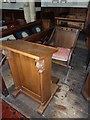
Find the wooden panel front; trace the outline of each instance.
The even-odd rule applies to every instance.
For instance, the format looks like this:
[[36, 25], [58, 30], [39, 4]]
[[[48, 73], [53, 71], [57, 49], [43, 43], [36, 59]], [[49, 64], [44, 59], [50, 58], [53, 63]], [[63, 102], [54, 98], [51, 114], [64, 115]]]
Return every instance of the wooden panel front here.
[[49, 56], [44, 59], [44, 63], [45, 67], [43, 73], [40, 74], [37, 67], [36, 68], [36, 63], [35, 59], [33, 59], [29, 57], [19, 54], [12, 52], [10, 54], [10, 58], [8, 59], [10, 67], [14, 81], [16, 89], [19, 88], [23, 93], [30, 94], [29, 96], [30, 96], [37, 101], [40, 102], [44, 103], [46, 101], [50, 98], [51, 94], [51, 56]]
[[35, 93], [39, 95], [40, 95], [40, 81], [38, 71], [35, 65], [35, 60], [31, 58], [24, 56], [20, 55], [20, 60], [22, 69], [22, 73], [24, 78], [22, 81], [22, 86], [23, 86], [29, 89]]
[[7, 41], [3, 42], [1, 46], [4, 50], [4, 54], [9, 57], [8, 58], [8, 59], [11, 71], [15, 84], [16, 89], [13, 94], [15, 97], [21, 92], [22, 92], [29, 96], [40, 103], [44, 104], [50, 97], [51, 95], [51, 57], [53, 53], [57, 51], [57, 49], [52, 47], [41, 45], [21, 40], [16, 40], [18, 41]]
[[35, 93], [35, 94], [40, 96], [40, 83], [38, 71], [35, 65], [35, 60], [25, 56], [18, 54], [17, 54], [13, 52], [11, 52], [11, 57], [8, 59], [12, 74], [15, 84], [16, 88], [20, 87], [18, 88], [22, 89], [22, 86], [26, 88]]

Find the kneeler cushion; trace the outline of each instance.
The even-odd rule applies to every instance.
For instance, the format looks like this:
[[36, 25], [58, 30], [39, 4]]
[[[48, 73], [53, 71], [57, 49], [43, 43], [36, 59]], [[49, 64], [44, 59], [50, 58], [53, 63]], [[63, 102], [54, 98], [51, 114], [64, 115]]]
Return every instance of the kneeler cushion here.
[[32, 28], [32, 33], [34, 34], [40, 32], [41, 32], [41, 26], [38, 25]]
[[69, 57], [71, 49], [67, 48], [57, 47], [58, 51], [57, 52], [53, 54], [52, 59], [60, 60], [63, 61], [67, 61]]
[[26, 29], [26, 30], [21, 31], [16, 33], [16, 38], [19, 39], [26, 38], [24, 37], [30, 36], [30, 34], [29, 30]]

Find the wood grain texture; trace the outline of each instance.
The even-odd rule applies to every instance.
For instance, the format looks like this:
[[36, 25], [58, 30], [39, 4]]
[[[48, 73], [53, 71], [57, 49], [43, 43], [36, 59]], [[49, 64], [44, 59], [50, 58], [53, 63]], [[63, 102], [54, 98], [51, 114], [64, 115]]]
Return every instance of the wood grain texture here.
[[25, 41], [17, 40], [19, 41], [6, 41], [1, 43], [0, 46], [0, 47], [4, 47], [2, 48], [7, 49], [13, 52], [18, 53], [22, 55], [24, 55], [31, 58], [38, 60], [42, 59], [48, 55], [53, 54], [53, 52], [57, 51], [57, 49], [53, 47], [49, 47], [47, 46], [34, 43]]
[[43, 113], [50, 102], [55, 94], [59, 87], [59, 86], [53, 83], [51, 85], [51, 95], [47, 102], [43, 105], [40, 105], [40, 106], [37, 111], [38, 113], [43, 114]]
[[[51, 96], [51, 70], [52, 54], [57, 51], [57, 49], [52, 47], [41, 45], [29, 42], [23, 41], [17, 40], [19, 41], [7, 41], [3, 42], [1, 47], [6, 50], [10, 51], [10, 56], [8, 58], [9, 63], [12, 75], [14, 80], [15, 86], [15, 90], [13, 94], [15, 98], [20, 92], [21, 92], [35, 100], [41, 104], [42, 107], [47, 101], [48, 101]], [[47, 104], [45, 108], [46, 108], [48, 104]], [[44, 111], [43, 109], [42, 113]], [[3, 52], [6, 53], [8, 52]]]

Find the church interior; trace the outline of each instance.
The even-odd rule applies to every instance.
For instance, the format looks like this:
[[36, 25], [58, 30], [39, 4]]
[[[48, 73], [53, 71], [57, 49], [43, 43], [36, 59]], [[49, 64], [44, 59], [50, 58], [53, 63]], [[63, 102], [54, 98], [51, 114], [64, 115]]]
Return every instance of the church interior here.
[[39, 118], [40, 119], [45, 119], [60, 118], [58, 119], [67, 118], [67, 119], [74, 118], [81, 118], [90, 119], [90, 66], [90, 0], [81, 1], [83, 0], [78, 0], [74, 3], [73, 0], [29, 0], [24, 1], [14, 0], [2, 0], [0, 3], [0, 116], [1, 120], [9, 119], [24, 120]]

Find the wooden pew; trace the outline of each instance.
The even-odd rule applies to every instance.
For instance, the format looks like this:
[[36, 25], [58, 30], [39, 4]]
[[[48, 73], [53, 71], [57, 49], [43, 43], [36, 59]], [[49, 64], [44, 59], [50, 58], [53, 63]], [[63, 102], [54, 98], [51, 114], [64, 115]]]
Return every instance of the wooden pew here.
[[[30, 34], [31, 35], [25, 38], [21, 38], [27, 41], [35, 42], [40, 41], [41, 41], [42, 44], [43, 42], [48, 40], [52, 32], [53, 28], [44, 29], [43, 31], [42, 22], [43, 21], [39, 20], [34, 22], [33, 22], [22, 25], [20, 25], [14, 28], [2, 31], [2, 33], [0, 33], [0, 36], [4, 37], [12, 34], [16, 37], [16, 33], [22, 31], [26, 29], [29, 30]], [[38, 33], [33, 34], [32, 32], [32, 28], [36, 26], [41, 26], [42, 31]]]
[[17, 27], [10, 29], [2, 31], [2, 33], [0, 33], [0, 36], [4, 37], [10, 35], [11, 34], [16, 35], [16, 33], [22, 30], [27, 29], [30, 31], [31, 34], [33, 32], [31, 30], [33, 26], [37, 25], [41, 25], [41, 21], [39, 20], [34, 22], [23, 24], [25, 25], [18, 25]]
[[23, 40], [30, 42], [37, 42], [38, 44], [38, 40], [39, 42], [40, 40], [43, 45], [45, 41], [46, 43], [49, 39], [53, 30], [53, 28], [51, 28], [46, 30], [45, 30], [39, 33], [35, 34], [32, 35], [22, 39]]

